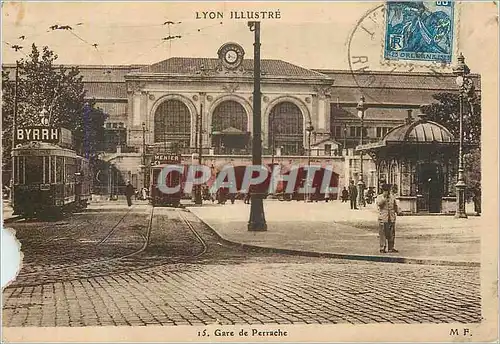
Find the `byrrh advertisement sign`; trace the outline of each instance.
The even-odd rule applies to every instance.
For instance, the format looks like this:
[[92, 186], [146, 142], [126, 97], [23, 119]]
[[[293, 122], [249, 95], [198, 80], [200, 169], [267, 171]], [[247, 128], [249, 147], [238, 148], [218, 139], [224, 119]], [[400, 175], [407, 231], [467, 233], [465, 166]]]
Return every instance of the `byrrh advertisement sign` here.
[[60, 128], [51, 127], [33, 126], [28, 127], [17, 128], [16, 140], [18, 144], [19, 143], [34, 141], [38, 141], [50, 143], [58, 143], [60, 134]]
[[55, 127], [39, 126], [28, 126], [26, 127], [18, 128], [16, 132], [16, 143], [20, 143], [31, 142], [36, 141], [56, 144], [71, 145], [72, 137], [71, 133], [68, 129]]

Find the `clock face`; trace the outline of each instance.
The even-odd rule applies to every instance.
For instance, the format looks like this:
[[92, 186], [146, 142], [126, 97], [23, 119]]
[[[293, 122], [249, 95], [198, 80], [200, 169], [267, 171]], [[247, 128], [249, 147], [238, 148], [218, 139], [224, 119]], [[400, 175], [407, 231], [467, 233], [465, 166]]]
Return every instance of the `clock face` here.
[[238, 68], [242, 64], [244, 56], [244, 50], [239, 44], [230, 42], [223, 45], [218, 51], [218, 55], [226, 69], [234, 70]]
[[224, 57], [226, 62], [230, 64], [234, 64], [238, 59], [238, 53], [234, 50], [228, 50], [225, 54], [225, 56]]

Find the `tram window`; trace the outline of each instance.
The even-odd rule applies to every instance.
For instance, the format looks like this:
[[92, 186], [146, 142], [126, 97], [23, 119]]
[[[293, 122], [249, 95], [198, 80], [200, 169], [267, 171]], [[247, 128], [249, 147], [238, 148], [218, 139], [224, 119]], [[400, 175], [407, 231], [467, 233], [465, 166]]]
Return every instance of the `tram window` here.
[[158, 177], [161, 171], [160, 169], [153, 169], [153, 178], [152, 182], [155, 186], [156, 185], [158, 181]]
[[43, 157], [37, 156], [33, 156], [26, 160], [25, 164], [25, 177], [26, 175], [25, 183], [30, 184], [43, 183]]
[[24, 182], [24, 165], [25, 157], [15, 157], [16, 161], [15, 160], [16, 165], [16, 169], [17, 171], [14, 176], [15, 177], [15, 181], [13, 181], [17, 184], [23, 184]]
[[70, 183], [75, 181], [75, 176], [76, 170], [75, 159], [73, 158], [66, 158], [66, 166], [65, 164], [66, 170], [66, 182]]
[[55, 180], [56, 173], [56, 169], [55, 165], [56, 161], [56, 157], [51, 156], [50, 159], [50, 169], [51, 179], [51, 183], [56, 183], [56, 178]]
[[64, 161], [63, 157], [55, 157], [56, 159], [56, 182], [59, 183], [64, 183]]
[[50, 169], [50, 156], [46, 156], [48, 157], [43, 157], [44, 163], [44, 167], [43, 171], [44, 175], [43, 182], [46, 183], [51, 183], [50, 176], [51, 178]]

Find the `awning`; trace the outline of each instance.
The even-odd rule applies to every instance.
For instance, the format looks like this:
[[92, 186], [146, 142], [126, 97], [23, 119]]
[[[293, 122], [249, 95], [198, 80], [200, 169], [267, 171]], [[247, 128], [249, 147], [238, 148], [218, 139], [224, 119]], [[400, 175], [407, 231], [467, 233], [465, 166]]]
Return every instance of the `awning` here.
[[213, 136], [228, 135], [248, 135], [249, 133], [233, 127], [229, 127], [221, 131], [213, 131], [212, 134]]

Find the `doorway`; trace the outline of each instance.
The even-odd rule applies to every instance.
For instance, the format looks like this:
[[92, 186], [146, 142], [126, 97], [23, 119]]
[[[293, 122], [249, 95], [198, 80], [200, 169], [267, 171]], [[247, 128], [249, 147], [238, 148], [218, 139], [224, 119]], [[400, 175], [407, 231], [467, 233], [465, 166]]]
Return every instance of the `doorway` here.
[[418, 186], [419, 194], [423, 196], [418, 203], [418, 207], [417, 211], [427, 211], [430, 213], [441, 213], [441, 204], [443, 189], [442, 176], [442, 172], [439, 165], [434, 163], [425, 163], [418, 166]]

